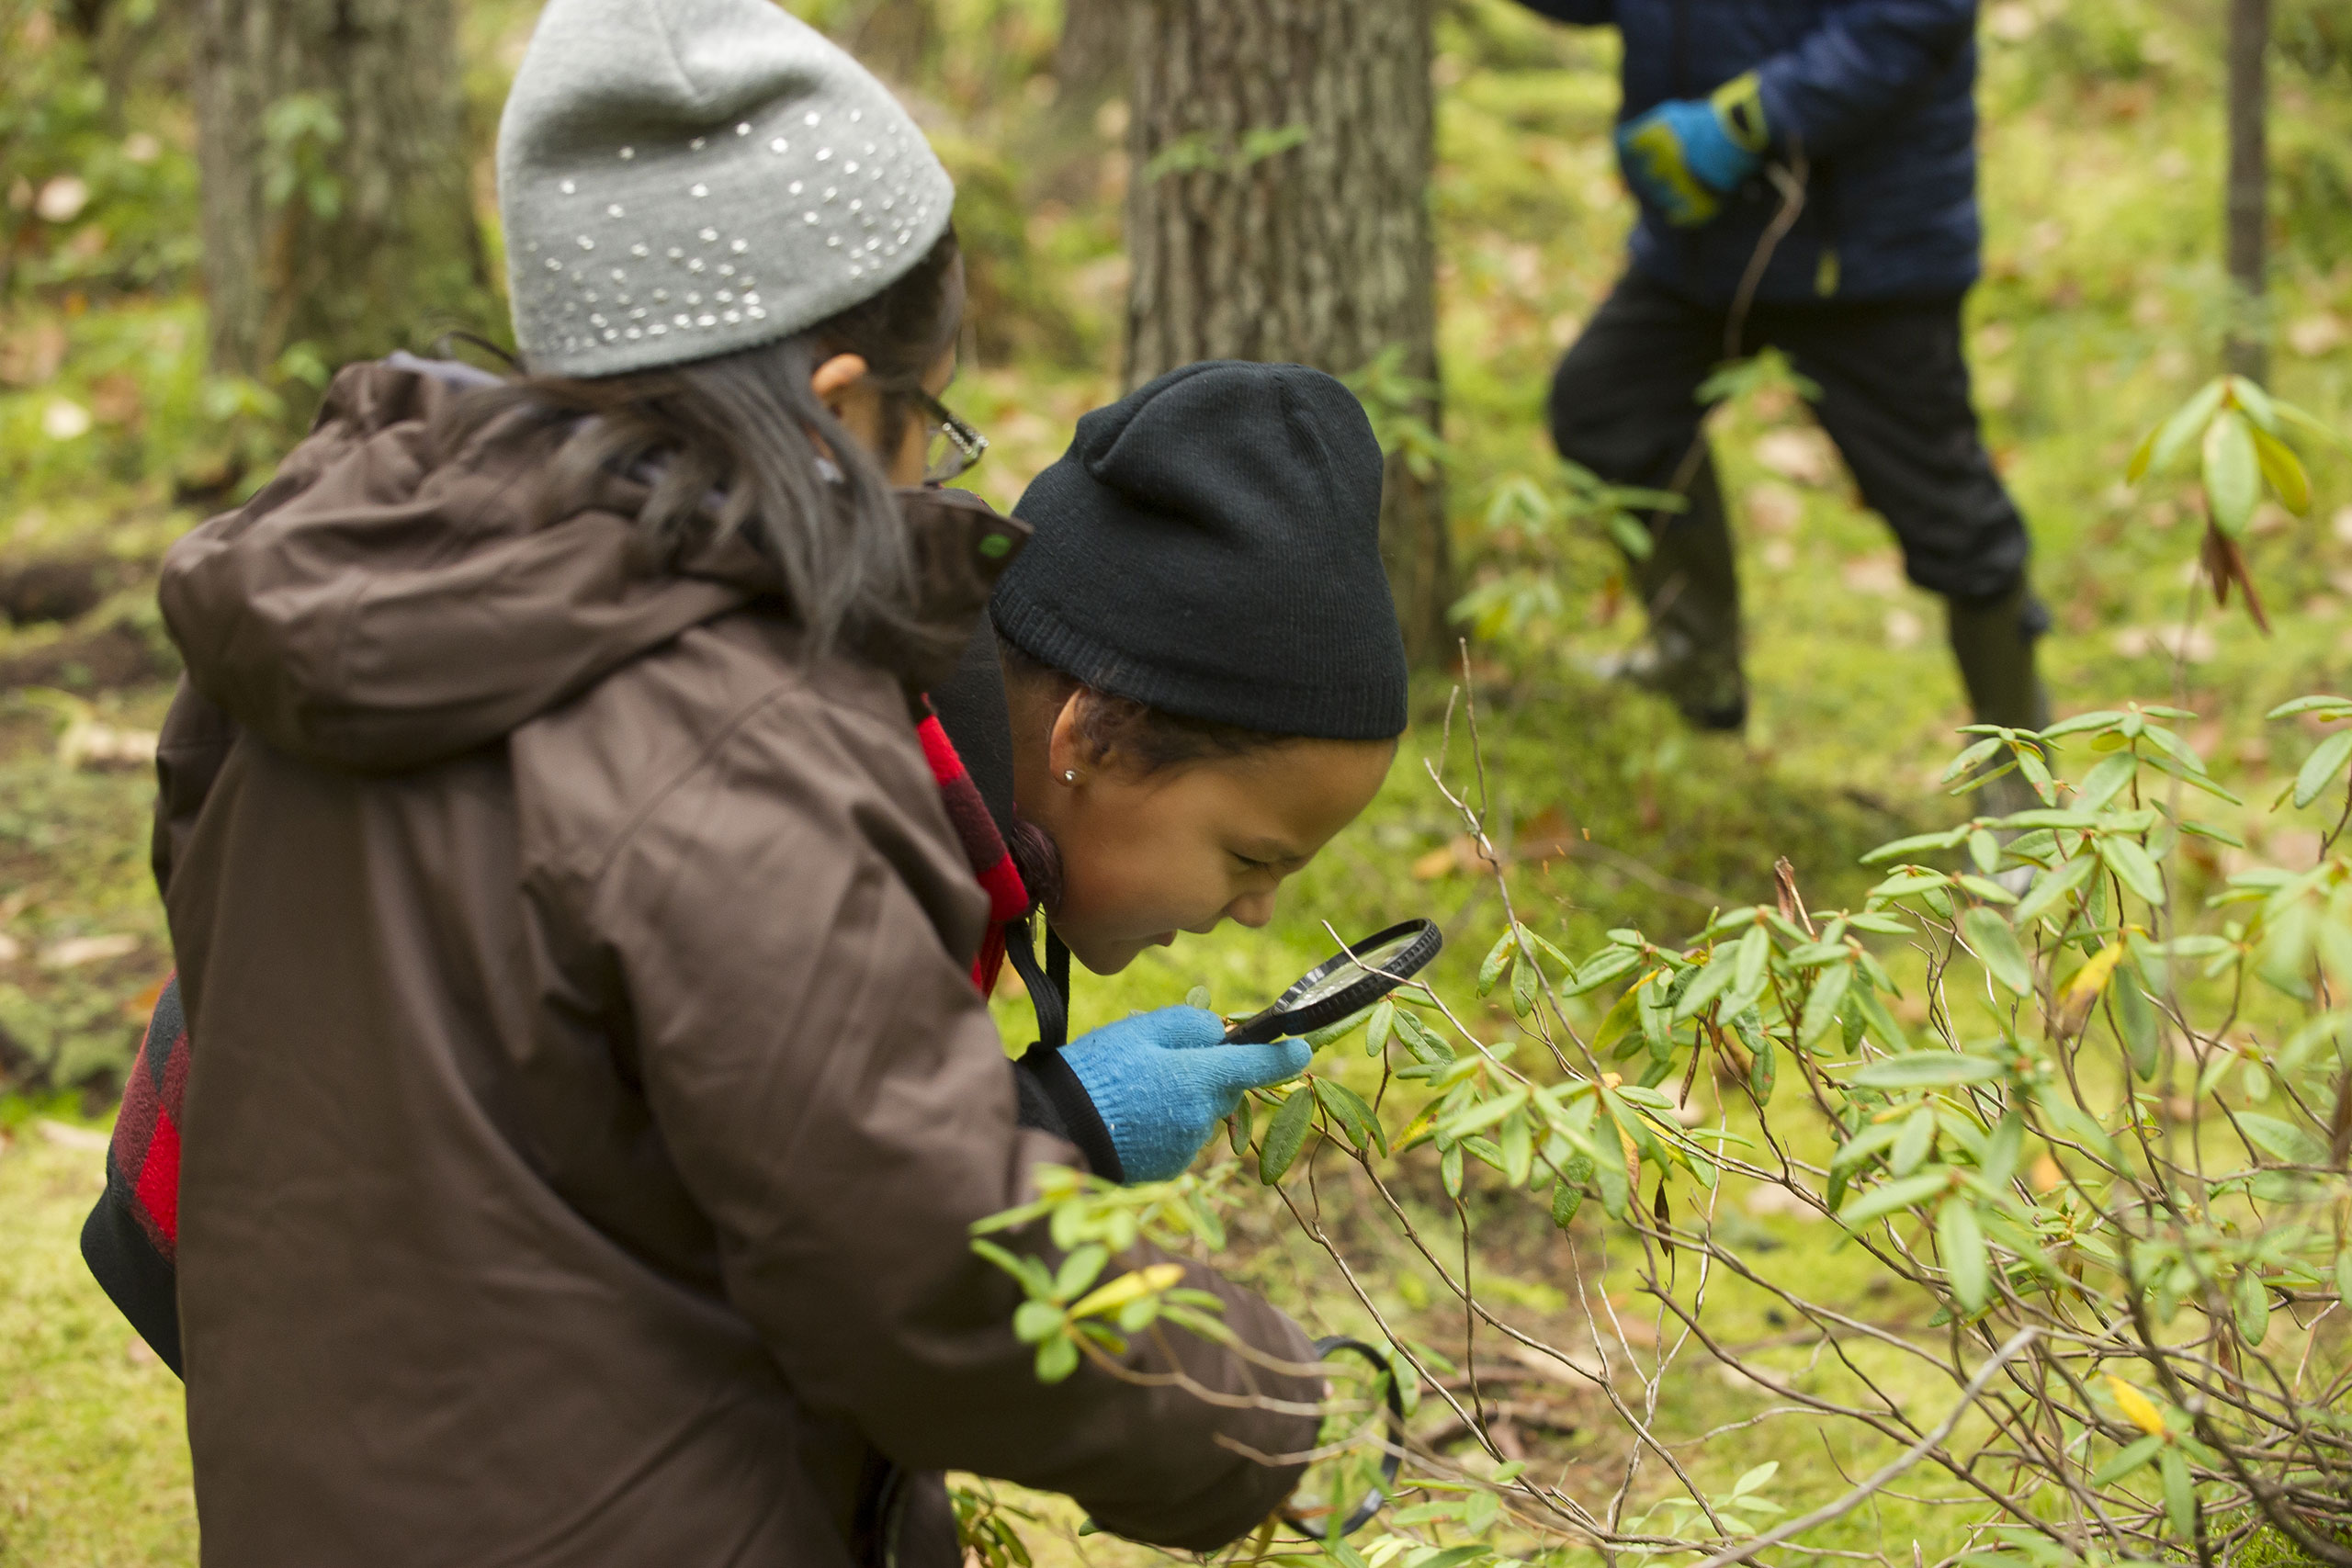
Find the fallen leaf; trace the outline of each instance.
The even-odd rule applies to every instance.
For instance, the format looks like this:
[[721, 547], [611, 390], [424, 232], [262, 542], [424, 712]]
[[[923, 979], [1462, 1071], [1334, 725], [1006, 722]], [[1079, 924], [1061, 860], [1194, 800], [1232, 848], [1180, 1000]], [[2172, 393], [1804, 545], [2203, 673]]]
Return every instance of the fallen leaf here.
[[1851, 558], [1840, 566], [1841, 580], [1850, 591], [1892, 598], [1901, 592], [1905, 581], [1900, 557], [1891, 552], [1877, 552]]
[[1838, 460], [1833, 447], [1819, 429], [1792, 427], [1770, 431], [1757, 440], [1754, 456], [1765, 468], [1797, 483], [1817, 486], [1828, 484], [1837, 471]]
[[2332, 352], [2344, 344], [2346, 339], [2346, 331], [2344, 321], [2331, 313], [2324, 312], [2298, 320], [2288, 327], [2285, 334], [2290, 347], [2297, 354], [2305, 357], [2320, 357]]
[[40, 1118], [37, 1124], [43, 1138], [53, 1145], [79, 1150], [104, 1151], [109, 1146], [110, 1135], [103, 1130], [77, 1127], [48, 1118]]
[[0, 339], [0, 384], [20, 388], [39, 387], [54, 378], [62, 364], [67, 351], [67, 335], [62, 323], [52, 321], [39, 321]]
[[41, 422], [42, 432], [51, 440], [65, 441], [75, 439], [87, 433], [93, 423], [88, 411], [71, 400], [58, 398], [52, 400], [44, 410]]
[[51, 178], [41, 186], [34, 204], [36, 212], [47, 221], [61, 224], [68, 223], [80, 215], [90, 198], [87, 184], [76, 175], [61, 175]]
[[1799, 493], [1785, 484], [1768, 480], [1750, 487], [1745, 497], [1747, 514], [1755, 530], [1766, 535], [1781, 535], [1792, 532], [1803, 519], [1803, 500]]
[[136, 952], [140, 945], [138, 938], [126, 932], [107, 935], [71, 939], [53, 944], [42, 952], [41, 962], [46, 967], [62, 969], [123, 957]]

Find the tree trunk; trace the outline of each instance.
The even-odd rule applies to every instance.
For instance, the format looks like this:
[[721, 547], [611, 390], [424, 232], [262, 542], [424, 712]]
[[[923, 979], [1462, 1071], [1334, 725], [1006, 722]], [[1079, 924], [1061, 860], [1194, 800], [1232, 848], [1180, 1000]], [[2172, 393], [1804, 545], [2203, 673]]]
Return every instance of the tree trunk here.
[[1065, 0], [1062, 28], [1057, 40], [1054, 71], [1060, 103], [1090, 108], [1109, 96], [1127, 91], [1130, 0]]
[[2226, 201], [2227, 261], [2232, 285], [2232, 326], [2225, 354], [2231, 370], [2260, 381], [2267, 378], [2267, 334], [2264, 318], [2267, 186], [2266, 131], [2267, 109], [2266, 56], [2269, 35], [2269, 0], [2230, 0], [2227, 45], [2229, 160]]
[[[1430, 0], [1130, 0], [1134, 91], [1127, 242], [1132, 260], [1125, 378], [1131, 387], [1185, 362], [1215, 357], [1300, 362], [1350, 377], [1391, 355], [1385, 381], [1410, 378], [1405, 405], [1379, 411], [1437, 426], [1432, 237], [1426, 195], [1432, 158]], [[1442, 479], [1417, 479], [1400, 455], [1389, 458], [1381, 544], [1408, 649], [1419, 661], [1443, 658], [1450, 644], [1451, 566]]]
[[507, 336], [475, 221], [451, 0], [198, 0], [198, 88], [207, 285], [215, 368], [267, 381], [281, 379], [289, 349], [330, 369], [400, 347], [422, 348], [451, 327]]

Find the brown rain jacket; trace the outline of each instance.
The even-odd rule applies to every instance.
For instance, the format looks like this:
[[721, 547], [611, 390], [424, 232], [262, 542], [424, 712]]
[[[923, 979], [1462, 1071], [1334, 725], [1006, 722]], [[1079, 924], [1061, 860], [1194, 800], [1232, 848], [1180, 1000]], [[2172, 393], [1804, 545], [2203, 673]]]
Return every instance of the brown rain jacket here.
[[[1036, 1163], [1077, 1163], [1068, 1144], [1015, 1125], [1015, 1089], [1001, 1042], [967, 976], [987, 908], [930, 775], [896, 679], [843, 657], [808, 660], [757, 558], [738, 541], [656, 576], [631, 570], [628, 482], [600, 505], [543, 526], [544, 447], [496, 430], [440, 461], [426, 426], [452, 388], [419, 370], [375, 364], [339, 375], [315, 432], [252, 504], [196, 529], [169, 554], [162, 602], [190, 672], [163, 736], [156, 857], [197, 1052], [186, 1099], [178, 1281], [203, 1561], [235, 1567], [941, 1563], [955, 1552], [937, 1470], [960, 1467], [1070, 1495], [1108, 1529], [1176, 1547], [1218, 1546], [1269, 1512], [1295, 1473], [1245, 1458], [1306, 1449], [1313, 1419], [1086, 1369], [1047, 1387], [1009, 1328], [1018, 1287], [967, 1247], [969, 1224], [1023, 1201]], [[973, 615], [987, 592], [974, 530], [1009, 526], [983, 506], [912, 506], [942, 612]], [[1175, 1331], [1137, 1340], [1131, 1364], [1295, 1402], [1312, 1388]], [[1243, 1339], [1293, 1362], [1313, 1359], [1300, 1331], [1262, 1302], [1194, 1268]]]

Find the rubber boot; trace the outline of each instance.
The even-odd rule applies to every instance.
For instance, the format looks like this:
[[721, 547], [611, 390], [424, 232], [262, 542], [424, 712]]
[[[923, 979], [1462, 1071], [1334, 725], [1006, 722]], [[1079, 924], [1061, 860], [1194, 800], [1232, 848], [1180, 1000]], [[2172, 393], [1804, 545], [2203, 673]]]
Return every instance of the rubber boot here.
[[[2047, 613], [2021, 577], [2008, 592], [1975, 602], [1954, 597], [1948, 601], [1950, 641], [1977, 722], [2040, 731], [2051, 722], [2049, 699], [2036, 670], [2035, 644], [2048, 624]], [[2043, 805], [2023, 775], [2013, 769], [1984, 785], [1978, 793], [1976, 810], [1984, 816], [2003, 817]], [[2032, 878], [2030, 866], [2004, 870], [1998, 880], [2020, 896]]]
[[1977, 722], [2039, 731], [2050, 723], [2050, 703], [2036, 670], [2035, 643], [2048, 626], [2048, 615], [2021, 574], [2015, 585], [2003, 593], [1983, 600], [1949, 599], [1949, 639]]
[[1736, 561], [1712, 460], [1702, 463], [1690, 489], [1690, 508], [1669, 514], [1654, 531], [1655, 547], [1647, 558], [1629, 560], [1630, 572], [1648, 611], [1650, 645], [1617, 661], [1605, 671], [1658, 692], [1673, 701], [1688, 721], [1701, 729], [1736, 732], [1745, 728], [1747, 697], [1741, 665], [1741, 624]]

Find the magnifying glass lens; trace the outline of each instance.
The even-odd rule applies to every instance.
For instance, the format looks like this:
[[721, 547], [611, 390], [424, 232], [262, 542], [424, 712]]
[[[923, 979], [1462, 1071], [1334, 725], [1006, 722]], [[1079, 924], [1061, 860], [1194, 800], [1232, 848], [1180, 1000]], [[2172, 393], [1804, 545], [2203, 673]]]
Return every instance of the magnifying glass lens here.
[[1367, 976], [1393, 971], [1394, 963], [1422, 939], [1419, 931], [1411, 931], [1371, 947], [1354, 949], [1352, 963], [1341, 963], [1331, 966], [1331, 971], [1285, 1000], [1292, 1009], [1303, 1009], [1335, 996], [1363, 980]]

